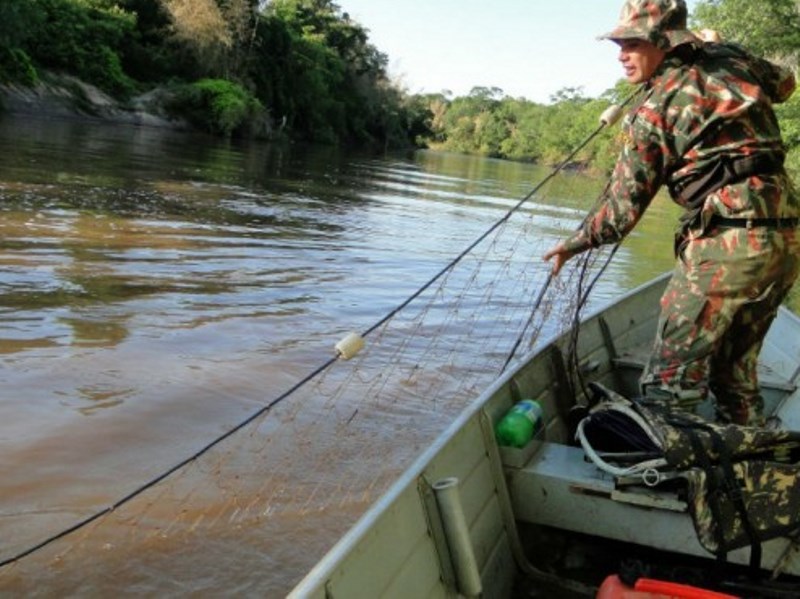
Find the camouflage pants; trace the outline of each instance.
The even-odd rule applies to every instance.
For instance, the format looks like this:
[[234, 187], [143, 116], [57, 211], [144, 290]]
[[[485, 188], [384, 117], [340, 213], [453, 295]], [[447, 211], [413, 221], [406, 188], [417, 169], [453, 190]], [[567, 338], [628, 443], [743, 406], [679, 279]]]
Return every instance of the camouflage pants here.
[[641, 380], [643, 391], [648, 396], [664, 399], [680, 410], [692, 411], [712, 391], [715, 397], [718, 417], [723, 421], [753, 425], [763, 424], [763, 400], [760, 394], [756, 369], [759, 352], [768, 329], [800, 270], [800, 234], [795, 229], [751, 228], [716, 228], [686, 244], [678, 260], [671, 280], [661, 300], [661, 314], [653, 352]]

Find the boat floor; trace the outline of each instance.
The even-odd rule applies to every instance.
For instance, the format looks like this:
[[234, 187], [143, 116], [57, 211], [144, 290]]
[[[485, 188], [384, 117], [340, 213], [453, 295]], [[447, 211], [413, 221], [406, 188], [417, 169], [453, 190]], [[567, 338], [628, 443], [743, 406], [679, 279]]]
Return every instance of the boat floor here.
[[[784, 576], [777, 580], [762, 579], [755, 582], [749, 569], [743, 566], [702, 561], [694, 557], [578, 533], [569, 533], [550, 527], [521, 523], [519, 527], [521, 539], [529, 540], [522, 549], [539, 570], [555, 575], [555, 579], [544, 579], [537, 575], [517, 575], [511, 595], [511, 599], [594, 599], [598, 596], [598, 585], [613, 572], [625, 580], [634, 581], [641, 577], [666, 581], [751, 599], [795, 599], [798, 595], [798, 580], [791, 576]], [[698, 589], [696, 597], [708, 596]]]

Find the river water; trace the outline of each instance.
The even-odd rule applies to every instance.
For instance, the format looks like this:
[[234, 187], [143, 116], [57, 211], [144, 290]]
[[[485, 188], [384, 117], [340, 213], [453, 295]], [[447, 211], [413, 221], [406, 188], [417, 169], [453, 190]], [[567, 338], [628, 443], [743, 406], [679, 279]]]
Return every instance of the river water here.
[[[284, 595], [468, 401], [434, 401], [418, 379], [403, 376], [402, 401], [369, 400], [319, 389], [275, 415], [270, 410], [234, 444], [205, 462], [198, 461], [132, 510], [116, 509], [118, 501], [280, 397], [332, 355], [331, 346], [349, 330], [363, 331], [387, 315], [518, 203], [550, 171], [531, 165], [429, 152], [376, 157], [342, 153], [329, 148], [229, 143], [199, 135], [140, 128], [40, 120], [0, 120], [0, 486], [0, 559], [11, 559], [113, 505], [114, 512], [0, 568], [0, 593], [11, 595], [59, 596], [235, 594]], [[554, 241], [574, 228], [604, 183], [570, 171], [507, 226], [518, 232], [514, 261], [528, 282], [496, 280], [486, 288], [506, 289], [494, 308], [457, 325], [496, 344], [473, 355], [461, 345], [434, 369], [451, 383], [462, 382], [480, 358], [509, 349], [518, 331], [498, 331], [499, 307], [514, 304], [523, 311], [547, 272], [539, 257]], [[595, 307], [670, 268], [673, 209], [659, 200], [634, 234], [621, 248], [590, 298]], [[418, 352], [414, 369], [434, 360], [426, 344], [405, 343], [405, 353]], [[448, 301], [428, 303], [437, 327], [451, 318]], [[372, 385], [386, 373], [364, 367], [359, 384]], [[411, 320], [427, 341], [444, 336]], [[474, 396], [488, 379], [480, 378], [466, 394]], [[387, 396], [392, 393], [388, 376], [379, 383]], [[490, 249], [481, 260], [499, 262]]]

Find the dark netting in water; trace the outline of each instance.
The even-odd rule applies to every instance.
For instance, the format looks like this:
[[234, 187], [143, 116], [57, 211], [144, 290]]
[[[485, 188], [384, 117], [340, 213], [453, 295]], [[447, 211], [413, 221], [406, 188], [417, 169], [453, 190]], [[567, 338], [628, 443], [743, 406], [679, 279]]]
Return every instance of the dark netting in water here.
[[[128, 585], [140, 582], [142, 587], [180, 593], [185, 569], [196, 580], [190, 591], [227, 589], [228, 593], [283, 593], [309, 569], [449, 423], [498, 377], [518, 340], [519, 348], [510, 360], [512, 365], [533, 347], [571, 326], [580, 296], [608, 253], [592, 253], [569, 262], [560, 275], [549, 282], [549, 266], [540, 260], [545, 250], [580, 221], [583, 211], [560, 208], [559, 198], [571, 195], [568, 175], [534, 199], [550, 218], [534, 218], [524, 209], [516, 212], [407, 305], [366, 335], [366, 347], [350, 361], [337, 360], [292, 392], [265, 384], [244, 425], [231, 434], [221, 428], [222, 440], [185, 438], [185, 455], [175, 455], [176, 468], [157, 480], [130, 481], [130, 495], [120, 497], [106, 509], [90, 512], [64, 510], [47, 515], [45, 525], [16, 532], [13, 541], [2, 544], [0, 578], [8, 588], [34, 591], [38, 572], [56, 572], [63, 592], [80, 592], [90, 573], [92, 590], [114, 588], [114, 578], [123, 572]], [[345, 322], [340, 330], [331, 332], [329, 348], [312, 348], [322, 365], [333, 356], [333, 345], [350, 331]], [[182, 463], [209, 444], [208, 450]], [[181, 438], [180, 423], [176, 423], [175, 436]]]

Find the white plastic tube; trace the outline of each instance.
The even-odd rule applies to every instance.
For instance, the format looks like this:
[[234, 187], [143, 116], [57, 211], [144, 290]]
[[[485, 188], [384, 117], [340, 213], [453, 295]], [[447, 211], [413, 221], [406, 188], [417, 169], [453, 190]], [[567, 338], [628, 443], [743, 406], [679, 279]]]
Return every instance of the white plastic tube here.
[[600, 123], [601, 123], [605, 126], [610, 126], [616, 123], [620, 118], [623, 112], [621, 107], [617, 105], [611, 105], [603, 112], [599, 118]]
[[449, 477], [435, 482], [433, 487], [454, 569], [459, 592], [466, 597], [479, 597], [482, 592], [482, 583], [469, 533], [469, 530], [458, 490], [459, 480], [453, 477]]
[[355, 356], [364, 346], [365, 343], [363, 337], [357, 333], [353, 332], [346, 336], [335, 345], [335, 348], [340, 358], [348, 360]]

